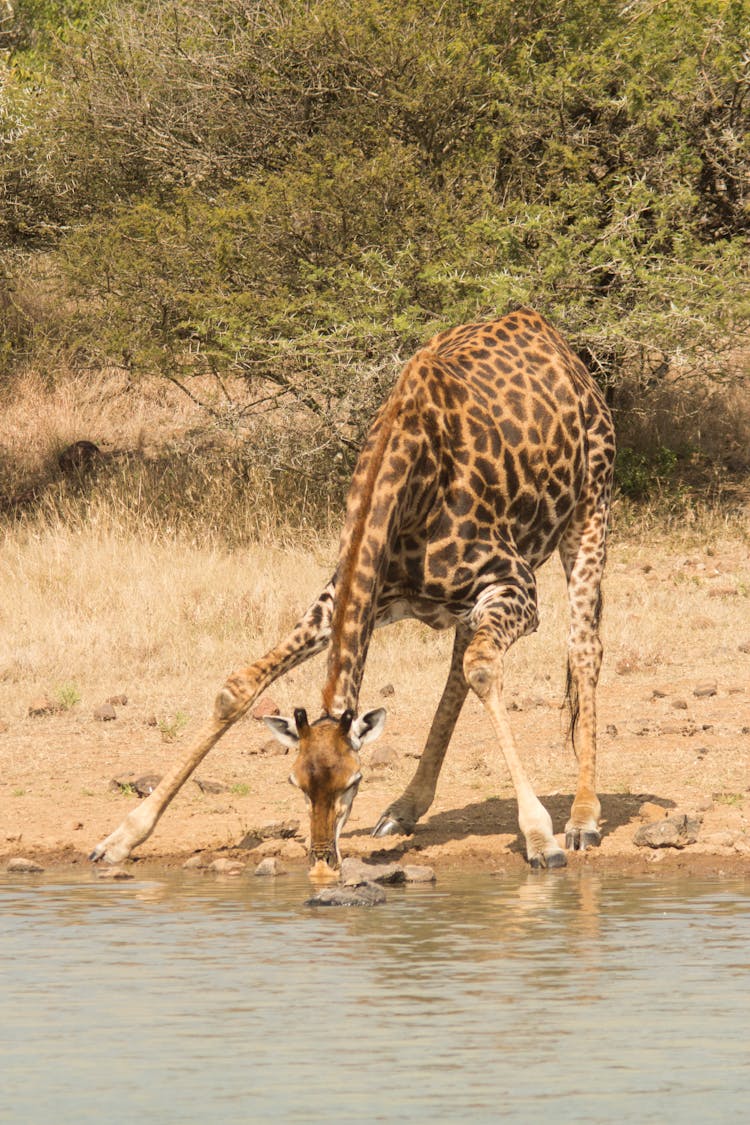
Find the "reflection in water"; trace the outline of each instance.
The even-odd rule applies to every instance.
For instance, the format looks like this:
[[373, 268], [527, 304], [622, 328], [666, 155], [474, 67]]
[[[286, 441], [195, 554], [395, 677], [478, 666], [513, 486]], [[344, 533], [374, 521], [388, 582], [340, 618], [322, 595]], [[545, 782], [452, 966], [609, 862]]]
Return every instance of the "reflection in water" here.
[[0, 882], [0, 999], [3, 1014], [0, 1119], [16, 1122], [145, 1122], [350, 1121], [577, 1121], [745, 1120], [750, 1090], [750, 1051], [745, 1034], [750, 976], [750, 881], [741, 879], [617, 878], [586, 871], [443, 880], [434, 887], [391, 888], [387, 905], [374, 909], [312, 910], [301, 905], [309, 890], [304, 878], [218, 881], [196, 875], [128, 882], [20, 880]]

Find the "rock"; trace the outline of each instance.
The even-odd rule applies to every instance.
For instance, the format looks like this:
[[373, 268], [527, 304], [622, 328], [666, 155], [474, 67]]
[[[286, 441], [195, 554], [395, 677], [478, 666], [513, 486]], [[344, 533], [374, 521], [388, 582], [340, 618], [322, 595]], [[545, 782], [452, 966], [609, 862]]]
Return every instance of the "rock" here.
[[743, 641], [738, 644], [738, 650], [743, 653], [750, 654], [750, 639]]
[[9, 729], [8, 723], [3, 720], [0, 720], [0, 734], [6, 733]]
[[263, 695], [251, 712], [253, 718], [257, 720], [261, 720], [266, 717], [271, 717], [280, 715], [280, 708], [274, 699], [269, 695]]
[[190, 870], [195, 870], [204, 869], [208, 867], [210, 860], [204, 855], [199, 853], [188, 858], [182, 865], [183, 869]]
[[735, 836], [732, 832], [725, 830], [717, 830], [706, 835], [701, 842], [707, 847], [733, 848], [735, 844]]
[[27, 714], [31, 717], [40, 717], [57, 713], [61, 707], [44, 694], [33, 699], [29, 705]]
[[244, 850], [252, 850], [262, 843], [261, 839], [253, 831], [249, 831], [236, 846], [237, 847]]
[[395, 688], [392, 683], [388, 683], [381, 688], [379, 693], [381, 697], [387, 698], [395, 695]]
[[680, 699], [676, 699], [672, 701], [672, 708], [679, 710], [688, 710], [688, 704], [686, 700]]
[[307, 849], [302, 842], [293, 838], [272, 838], [267, 840], [258, 841], [252, 849], [257, 857], [282, 857], [295, 860], [307, 856]]
[[96, 877], [103, 880], [124, 881], [133, 879], [133, 875], [123, 868], [115, 866], [113, 867], [106, 867], [98, 868], [96, 872]]
[[274, 877], [286, 874], [286, 871], [278, 857], [274, 856], [268, 856], [261, 860], [254, 872], [255, 876], [263, 877], [270, 876]]
[[355, 886], [361, 883], [373, 882], [383, 884], [399, 884], [405, 882], [405, 874], [403, 866], [395, 863], [387, 864], [369, 864], [357, 858], [347, 857], [341, 864], [341, 883], [345, 886]]
[[367, 906], [368, 907], [384, 903], [386, 899], [385, 893], [380, 886], [371, 881], [351, 886], [335, 886], [323, 888], [306, 900], [305, 905], [311, 906], [338, 907]]
[[641, 847], [659, 848], [668, 847], [681, 848], [696, 842], [701, 821], [699, 817], [691, 818], [683, 814], [659, 820], [641, 827], [635, 834], [633, 841], [636, 846]]
[[267, 822], [252, 831], [262, 839], [288, 839], [298, 835], [300, 828], [300, 821], [296, 819], [291, 819], [283, 821], [277, 821]]
[[258, 752], [266, 756], [282, 756], [287, 754], [289, 750], [288, 747], [280, 743], [274, 738], [264, 741]]
[[436, 881], [436, 876], [433, 868], [426, 865], [406, 864], [403, 869], [406, 883], [431, 883]]
[[389, 767], [395, 765], [398, 760], [398, 752], [391, 746], [387, 744], [383, 744], [377, 746], [369, 756], [369, 766], [374, 769]]
[[220, 782], [196, 777], [192, 779], [202, 793], [210, 795], [215, 794], [225, 793], [230, 791], [232, 787]]
[[718, 688], [716, 681], [705, 680], [697, 683], [693, 690], [693, 695], [698, 698], [702, 698], [714, 696], [717, 694]]
[[608, 724], [605, 729], [606, 734], [610, 737], [618, 737], [618, 727], [614, 724]]
[[300, 841], [293, 839], [288, 839], [283, 841], [279, 855], [283, 858], [290, 860], [297, 860], [304, 859], [307, 855], [307, 849]]
[[157, 786], [161, 780], [161, 775], [143, 775], [135, 780], [132, 784], [132, 787], [139, 797], [147, 797]]
[[23, 874], [40, 873], [44, 871], [44, 867], [32, 860], [24, 857], [14, 857], [9, 860], [7, 866], [7, 872], [12, 873]]
[[96, 721], [105, 722], [115, 720], [117, 717], [114, 706], [111, 703], [107, 702], [94, 709], [93, 717]]
[[662, 806], [650, 801], [646, 801], [639, 808], [638, 813], [643, 819], [650, 823], [666, 818], [667, 813], [666, 809]]
[[118, 695], [113, 695], [106, 700], [106, 703], [112, 705], [113, 707], [118, 706], [126, 706], [128, 703], [128, 697], [124, 694], [120, 694]]
[[278, 855], [266, 855], [255, 868], [254, 875], [287, 875], [287, 869], [282, 863]]
[[227, 858], [217, 858], [208, 865], [208, 870], [220, 875], [231, 876], [239, 876], [245, 871], [245, 864], [238, 860]]

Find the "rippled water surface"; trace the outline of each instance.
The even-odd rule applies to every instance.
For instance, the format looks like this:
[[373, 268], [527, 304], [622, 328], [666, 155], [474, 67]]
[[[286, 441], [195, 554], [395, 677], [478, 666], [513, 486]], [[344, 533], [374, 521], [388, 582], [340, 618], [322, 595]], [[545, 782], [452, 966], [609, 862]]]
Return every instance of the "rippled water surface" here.
[[11, 1122], [311, 1122], [474, 1122], [747, 1121], [750, 1107], [750, 878], [612, 877], [574, 871], [510, 876], [442, 879], [434, 888], [390, 888], [384, 907], [317, 911], [302, 904], [309, 890], [303, 878], [217, 880], [195, 874], [111, 884], [87, 877], [76, 880], [0, 876], [0, 1120]]

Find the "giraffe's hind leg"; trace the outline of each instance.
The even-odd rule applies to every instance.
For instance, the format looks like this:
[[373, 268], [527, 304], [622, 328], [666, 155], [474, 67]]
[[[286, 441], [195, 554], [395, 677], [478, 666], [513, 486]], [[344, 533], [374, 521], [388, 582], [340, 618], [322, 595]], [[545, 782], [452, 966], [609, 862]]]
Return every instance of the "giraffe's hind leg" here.
[[600, 823], [601, 806], [596, 791], [596, 692], [602, 657], [602, 647], [599, 635], [599, 624], [601, 612], [601, 582], [605, 560], [607, 511], [606, 504], [602, 503], [585, 513], [582, 519], [573, 522], [566, 532], [559, 549], [567, 579], [570, 608], [570, 627], [568, 645], [568, 700], [570, 708], [570, 739], [578, 760], [578, 782], [569, 820], [565, 828], [566, 847], [571, 850], [584, 850], [601, 842]]
[[562, 867], [566, 865], [566, 856], [554, 838], [551, 816], [539, 800], [518, 755], [503, 699], [503, 657], [508, 648], [518, 637], [534, 630], [537, 625], [536, 591], [533, 576], [528, 571], [526, 586], [493, 586], [483, 592], [474, 615], [478, 628], [464, 655], [464, 673], [469, 684], [483, 704], [489, 715], [515, 789], [518, 805], [518, 823], [525, 840], [527, 858], [531, 867]]
[[449, 675], [428, 735], [427, 741], [414, 776], [402, 795], [389, 806], [380, 818], [373, 831], [373, 836], [380, 837], [388, 835], [409, 835], [413, 832], [417, 822], [430, 807], [434, 798], [438, 778], [451, 736], [468, 691], [468, 686], [463, 671], [463, 658], [471, 633], [460, 625], [456, 631]]

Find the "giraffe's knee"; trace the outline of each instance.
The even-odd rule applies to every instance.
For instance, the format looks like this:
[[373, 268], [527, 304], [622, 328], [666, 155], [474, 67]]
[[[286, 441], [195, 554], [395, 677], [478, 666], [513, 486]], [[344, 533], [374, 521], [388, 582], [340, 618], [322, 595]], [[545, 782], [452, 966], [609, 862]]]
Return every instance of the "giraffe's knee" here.
[[235, 721], [244, 713], [251, 701], [251, 697], [238, 677], [231, 677], [217, 695], [214, 705], [214, 715], [217, 720], [223, 722]]
[[485, 644], [475, 646], [471, 644], [467, 650], [463, 663], [465, 677], [469, 685], [480, 699], [484, 699], [489, 693], [493, 685], [497, 683], [500, 667], [500, 659], [498, 653]]

